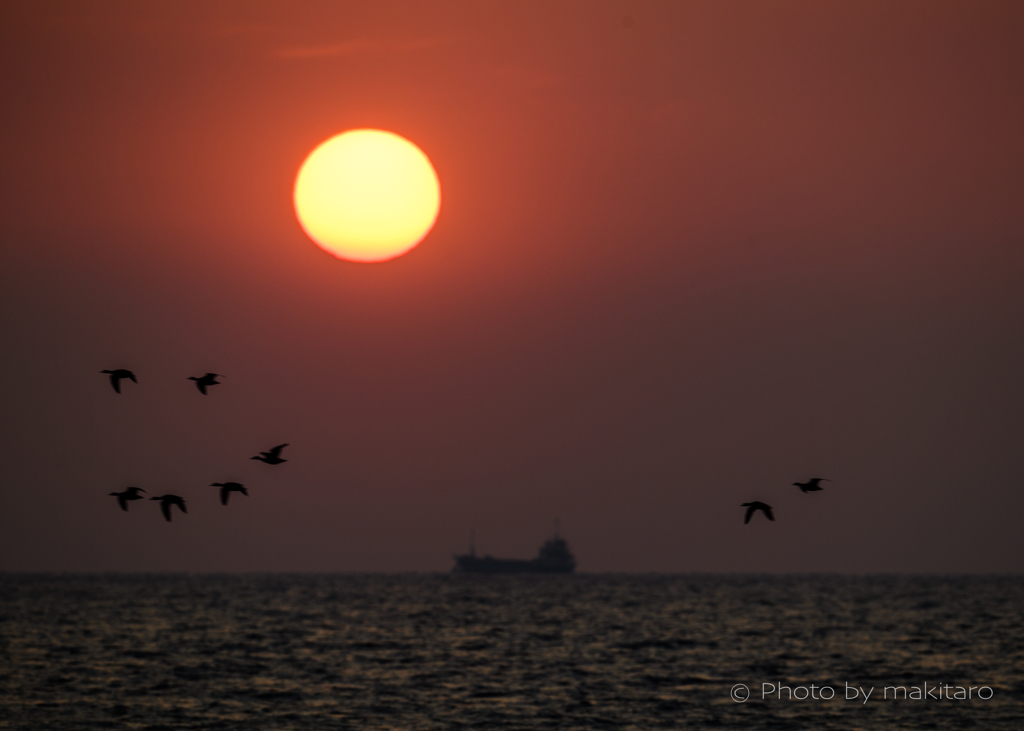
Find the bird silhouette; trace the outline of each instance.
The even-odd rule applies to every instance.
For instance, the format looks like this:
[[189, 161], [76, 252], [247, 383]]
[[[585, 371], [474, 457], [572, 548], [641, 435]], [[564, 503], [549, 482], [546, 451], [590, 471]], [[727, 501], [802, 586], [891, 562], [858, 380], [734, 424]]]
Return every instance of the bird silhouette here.
[[116, 369], [112, 370], [101, 370], [100, 373], [109, 374], [111, 384], [116, 393], [120, 394], [120, 380], [126, 378], [136, 383], [137, 383], [136, 377], [134, 373], [127, 369]]
[[751, 502], [745, 503], [741, 505], [748, 508], [745, 515], [744, 524], [748, 523], [755, 512], [759, 510], [762, 511], [769, 520], [774, 521], [774, 518], [772, 512], [772, 506], [766, 504], [758, 501]]
[[203, 377], [188, 377], [188, 380], [194, 380], [198, 389], [203, 395], [207, 395], [206, 387], [214, 385], [221, 385], [216, 379], [218, 377], [225, 377], [221, 374], [207, 372]]
[[117, 501], [120, 507], [124, 511], [128, 511], [128, 506], [127, 501], [145, 499], [137, 493], [146, 491], [138, 487], [129, 487], [121, 492], [112, 492], [108, 495], [117, 497]]
[[161, 496], [151, 497], [150, 500], [155, 500], [160, 501], [160, 505], [161, 511], [166, 521], [171, 522], [171, 506], [176, 505], [180, 508], [182, 512], [187, 514], [185, 500], [179, 496], [171, 494], [167, 494]]
[[274, 447], [268, 451], [261, 452], [259, 456], [253, 456], [251, 459], [259, 460], [271, 465], [279, 464], [288, 461], [280, 457], [281, 450], [289, 444], [285, 443]]
[[212, 483], [211, 486], [216, 486], [220, 487], [220, 498], [221, 504], [227, 506], [230, 492], [234, 491], [241, 492], [243, 495], [248, 496], [248, 492], [244, 485], [236, 482], [227, 482], [225, 483]]
[[820, 481], [831, 481], [826, 478], [816, 478], [818, 477], [809, 479], [807, 483], [794, 482], [793, 485], [799, 487], [802, 492], [805, 493], [815, 491], [820, 491], [824, 488], [820, 487]]

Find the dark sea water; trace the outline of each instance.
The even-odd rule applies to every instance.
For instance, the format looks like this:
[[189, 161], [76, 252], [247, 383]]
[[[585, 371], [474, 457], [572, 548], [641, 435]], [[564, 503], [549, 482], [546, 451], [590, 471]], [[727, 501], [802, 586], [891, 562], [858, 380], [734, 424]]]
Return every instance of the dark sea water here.
[[[443, 575], [165, 575], [107, 576], [0, 574], [0, 729], [1023, 729], [1024, 718], [1024, 580], [1020, 577], [855, 577], [619, 576], [613, 575], [472, 577]], [[968, 701], [936, 696], [939, 684], [986, 689]], [[884, 686], [921, 688], [922, 699], [882, 697]], [[749, 687], [750, 699], [740, 704], [729, 696], [738, 683]], [[869, 697], [846, 700], [847, 686], [874, 689]], [[791, 688], [765, 698], [766, 684]]]

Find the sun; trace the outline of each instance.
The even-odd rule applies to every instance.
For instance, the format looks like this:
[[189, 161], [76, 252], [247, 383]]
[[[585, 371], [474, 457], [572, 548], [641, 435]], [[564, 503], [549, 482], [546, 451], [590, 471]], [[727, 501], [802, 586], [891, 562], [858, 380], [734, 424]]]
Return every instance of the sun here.
[[296, 213], [302, 228], [317, 245], [339, 258], [357, 262], [381, 262], [403, 255], [422, 241], [434, 225], [440, 208], [440, 184], [430, 160], [414, 143], [394, 133], [373, 129], [348, 130], [330, 138], [314, 149], [303, 162], [296, 178], [293, 196]]

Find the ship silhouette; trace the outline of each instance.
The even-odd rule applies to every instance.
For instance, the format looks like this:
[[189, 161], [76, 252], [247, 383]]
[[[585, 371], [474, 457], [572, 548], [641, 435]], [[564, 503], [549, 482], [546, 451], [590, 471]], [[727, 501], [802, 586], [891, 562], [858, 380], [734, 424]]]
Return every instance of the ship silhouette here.
[[532, 559], [506, 559], [496, 558], [489, 555], [477, 556], [472, 533], [469, 553], [454, 556], [455, 564], [452, 570], [456, 573], [502, 574], [507, 573], [555, 573], [560, 574], [573, 572], [576, 566], [575, 558], [566, 542], [559, 534], [556, 520], [556, 528], [553, 537], [544, 542], [540, 548], [537, 557]]

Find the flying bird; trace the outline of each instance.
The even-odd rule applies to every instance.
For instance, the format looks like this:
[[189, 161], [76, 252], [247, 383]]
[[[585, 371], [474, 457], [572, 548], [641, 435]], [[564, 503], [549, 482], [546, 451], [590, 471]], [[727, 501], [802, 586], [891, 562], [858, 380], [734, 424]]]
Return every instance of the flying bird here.
[[137, 383], [136, 377], [134, 373], [127, 369], [122, 369], [106, 370], [100, 370], [100, 373], [109, 374], [111, 384], [116, 393], [121, 394], [120, 385], [121, 379], [129, 379], [133, 382]]
[[762, 511], [769, 520], [774, 521], [774, 518], [772, 512], [772, 506], [758, 501], [751, 502], [745, 503], [741, 505], [748, 508], [745, 515], [744, 524], [748, 523], [755, 512], [759, 510]]
[[188, 377], [188, 380], [194, 380], [198, 389], [203, 395], [207, 394], [206, 387], [214, 385], [220, 385], [220, 382], [215, 379], [218, 377], [225, 377], [221, 374], [207, 372], [203, 377]]
[[160, 505], [161, 511], [166, 521], [171, 522], [171, 507], [176, 504], [182, 512], [187, 514], [187, 510], [185, 504], [185, 500], [179, 496], [170, 494], [160, 496], [152, 497], [149, 500], [156, 500], [160, 501]]
[[259, 460], [271, 465], [279, 464], [288, 461], [280, 457], [281, 450], [289, 444], [285, 443], [274, 447], [268, 451], [261, 452], [259, 456], [253, 456], [251, 459]]
[[230, 492], [241, 492], [243, 495], [248, 496], [248, 492], [244, 485], [236, 482], [228, 482], [224, 483], [212, 483], [211, 486], [220, 486], [220, 498], [221, 504], [227, 506]]
[[145, 499], [137, 493], [146, 491], [138, 487], [129, 487], [121, 492], [112, 492], [108, 495], [117, 497], [117, 501], [120, 507], [124, 511], [128, 511], [128, 506], [127, 501]]
[[820, 487], [820, 481], [831, 481], [826, 478], [816, 478], [818, 477], [809, 479], [807, 483], [794, 482], [793, 485], [799, 487], [802, 492], [805, 493], [815, 491], [820, 491], [824, 488]]

